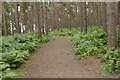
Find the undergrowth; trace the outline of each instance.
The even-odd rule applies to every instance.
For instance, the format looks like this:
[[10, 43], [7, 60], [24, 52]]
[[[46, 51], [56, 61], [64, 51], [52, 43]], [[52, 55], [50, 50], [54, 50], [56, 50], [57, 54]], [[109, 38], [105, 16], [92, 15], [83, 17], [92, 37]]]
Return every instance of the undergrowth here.
[[[71, 36], [72, 45], [74, 50], [75, 50], [75, 53], [73, 54], [77, 55], [76, 58], [76, 59], [80, 60], [79, 59], [87, 58], [89, 56], [93, 56], [99, 58], [105, 62], [104, 65], [101, 66], [103, 70], [102, 75], [107, 76], [108, 76], [115, 72], [116, 70], [119, 73], [118, 76], [120, 79], [120, 56], [118, 52], [119, 50], [120, 52], [120, 48], [118, 47], [119, 48], [114, 51], [113, 48], [112, 48], [108, 50], [107, 49], [107, 32], [106, 34], [103, 30], [103, 28], [100, 28], [96, 26], [92, 26], [94, 27], [88, 27], [87, 34], [81, 33], [80, 27], [79, 26], [76, 30], [76, 28], [66, 29], [68, 28], [62, 28], [63, 32], [61, 32], [60, 28], [59, 31], [55, 30], [51, 32], [51, 35], [60, 36]], [[120, 36], [119, 38], [120, 33], [119, 30], [120, 32], [120, 27], [118, 28], [117, 29], [117, 34], [118, 46], [120, 46]]]
[[28, 58], [29, 54], [30, 56], [30, 52], [31, 52], [37, 47], [41, 47], [40, 44], [43, 43], [47, 42], [49, 41], [49, 37], [44, 35], [41, 36], [44, 38], [40, 39], [42, 38], [39, 38], [38, 32], [31, 32], [33, 33], [19, 34], [15, 34], [14, 36], [10, 36], [12, 35], [5, 37], [7, 36], [2, 36], [1, 39], [2, 39], [0, 43], [0, 65], [1, 63], [0, 70], [1, 70], [0, 74], [0, 78], [8, 78], [15, 77], [18, 75], [14, 73], [10, 70], [12, 69], [16, 69], [15, 68], [19, 67], [19, 65], [23, 62], [25, 62]]

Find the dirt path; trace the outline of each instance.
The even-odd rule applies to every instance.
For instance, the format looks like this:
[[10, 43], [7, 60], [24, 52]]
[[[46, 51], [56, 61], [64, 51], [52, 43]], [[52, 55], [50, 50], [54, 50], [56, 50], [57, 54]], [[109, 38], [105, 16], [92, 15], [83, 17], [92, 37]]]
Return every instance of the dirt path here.
[[71, 50], [71, 48], [72, 44], [70, 40], [66, 38], [53, 36], [49, 42], [42, 45], [42, 48], [36, 49], [36, 50], [32, 52], [31, 57], [30, 55], [29, 59], [25, 64], [25, 69], [27, 72], [26, 78], [96, 78], [103, 77], [99, 74], [101, 74], [101, 70], [100, 66], [101, 64], [99, 60], [92, 57], [87, 58], [89, 59], [84, 59], [79, 61], [75, 60], [74, 51]]

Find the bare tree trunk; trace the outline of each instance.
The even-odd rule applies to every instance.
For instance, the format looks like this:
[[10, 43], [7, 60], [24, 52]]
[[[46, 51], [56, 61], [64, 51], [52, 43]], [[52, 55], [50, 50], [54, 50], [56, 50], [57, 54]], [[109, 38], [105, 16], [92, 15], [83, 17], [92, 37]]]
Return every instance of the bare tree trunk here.
[[65, 2], [61, 3], [62, 14], [61, 12], [62, 16], [61, 14], [61, 25], [62, 23], [61, 28], [61, 33], [62, 31], [62, 27], [64, 26], [65, 22], [64, 23], [65, 16], [64, 18], [65, 14], [64, 3]]
[[101, 26], [101, 3], [99, 1], [98, 8], [98, 24], [100, 28]]
[[118, 18], [119, 20], [118, 21], [120, 26], [120, 0], [118, 3]]
[[45, 2], [45, 18], [46, 28], [45, 26], [46, 30], [46, 35], [48, 35], [48, 13], [47, 2]]
[[88, 26], [91, 26], [91, 6], [89, 1], [88, 6]]
[[66, 8], [67, 10], [67, 4], [65, 4], [64, 16], [64, 20], [65, 24], [64, 22], [65, 28], [67, 28], [67, 13]]
[[33, 20], [32, 7], [33, 4], [34, 3], [30, 2], [30, 31], [33, 32], [34, 32], [33, 27]]
[[23, 26], [22, 23], [23, 25], [22, 19], [23, 21], [22, 16], [22, 2], [20, 2], [20, 23], [19, 24], [21, 25], [19, 25], [22, 29], [23, 27]]
[[83, 2], [83, 12], [84, 16], [83, 14], [84, 18], [84, 34], [88, 33], [87, 32], [87, 24], [86, 11], [86, 2]]
[[27, 12], [28, 18], [28, 28], [29, 26], [28, 30], [29, 28], [28, 32], [30, 30], [31, 33], [31, 26], [32, 28], [30, 17], [30, 13], [28, 8]]
[[115, 5], [115, 9], [116, 21], [116, 25], [118, 25], [119, 18], [118, 17], [118, 2], [116, 2]]
[[103, 25], [103, 3], [101, 1], [101, 9], [100, 18], [101, 16], [100, 21], [102, 27]]
[[42, 38], [41, 30], [40, 25], [39, 15], [38, 10], [37, 3], [35, 1], [34, 3], [35, 14], [36, 22], [37, 26], [40, 38]]
[[97, 16], [97, 25], [98, 27], [100, 23], [99, 22], [99, 7], [97, 3], [95, 3], [96, 10]]
[[92, 16], [92, 25], [98, 25], [98, 12], [97, 14], [98, 10], [96, 3], [95, 2], [95, 6], [94, 3], [92, 3], [92, 9], [93, 7]]
[[106, 12], [106, 2], [103, 2], [103, 28], [104, 32], [107, 32], [107, 25]]
[[56, 26], [55, 24], [57, 30], [59, 30], [58, 27], [59, 22], [58, 21], [58, 6], [56, 2], [55, 14], [55, 22]]
[[51, 12], [50, 8], [51, 10], [51, 2], [47, 4], [49, 5], [48, 12], [48, 24], [49, 28], [48, 26], [48, 32], [50, 32], [52, 27], [51, 28], [52, 23]]
[[44, 15], [43, 6], [43, 2], [40, 3], [41, 7], [41, 20], [42, 32], [44, 35]]
[[77, 15], [78, 17], [77, 10], [77, 3], [75, 1], [75, 26], [77, 29], [78, 25], [78, 20]]
[[4, 24], [3, 27], [4, 25], [4, 35], [7, 36], [8, 35], [7, 31], [6, 18], [6, 14], [5, 5], [3, 1], [2, 4], [3, 12], [3, 16], [4, 22], [3, 20]]
[[14, 35], [14, 16], [12, 8], [12, 2], [10, 2], [10, 4], [11, 16], [12, 28], [12, 35]]
[[118, 20], [120, 26], [120, 0], [118, 3]]
[[116, 31], [116, 22], [115, 9], [115, 3], [113, 2], [107, 2], [107, 13], [108, 27], [108, 36], [107, 49], [109, 49], [113, 47], [115, 50], [117, 48], [117, 44]]
[[56, 7], [55, 6], [56, 2], [54, 2], [54, 12], [53, 10], [54, 18], [54, 29], [58, 28], [57, 27], [56, 16], [57, 18], [56, 11]]
[[21, 33], [21, 29], [19, 25], [19, 21], [18, 10], [18, 3], [16, 2], [14, 2], [15, 12], [15, 17], [16, 27], [16, 31], [17, 33]]
[[69, 16], [69, 25], [70, 29], [72, 25], [71, 22], [72, 22], [71, 19], [72, 21], [71, 14], [71, 4], [72, 3], [68, 2], [68, 8], [69, 14], [68, 12]]
[[63, 21], [62, 19], [63, 26], [65, 29], [66, 20], [65, 22], [66, 18], [65, 9], [65, 3], [63, 1], [62, 5], [63, 3], [63, 16], [62, 14]]
[[82, 6], [82, 2], [79, 2], [80, 10], [79, 9], [80, 13], [79, 11], [80, 15], [80, 22], [81, 32], [83, 32], [83, 21], [82, 12], [83, 14]]
[[16, 2], [14, 2], [15, 10], [15, 14], [16, 26], [16, 31], [17, 33], [21, 33], [21, 29], [19, 25], [19, 21], [18, 10], [18, 3]]
[[51, 12], [52, 17], [51, 15], [52, 19], [52, 28], [50, 29], [54, 30], [55, 28], [55, 22], [54, 18], [55, 20], [54, 16], [55, 17], [54, 13], [55, 15], [54, 10], [54, 6], [52, 1], [51, 4], [52, 12], [51, 10], [52, 14]]

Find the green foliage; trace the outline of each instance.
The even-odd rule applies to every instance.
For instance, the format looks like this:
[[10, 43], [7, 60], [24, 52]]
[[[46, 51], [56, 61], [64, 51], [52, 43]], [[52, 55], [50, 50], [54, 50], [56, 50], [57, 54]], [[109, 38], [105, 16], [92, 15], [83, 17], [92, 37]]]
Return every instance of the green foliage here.
[[[94, 26], [92, 27], [88, 27], [87, 32], [87, 34], [84, 34], [80, 32], [80, 28], [74, 29], [76, 28], [69, 29], [63, 28], [63, 32], [60, 32], [60, 29], [59, 31], [55, 30], [52, 32], [51, 33], [51, 34], [57, 36], [55, 35], [60, 36], [71, 36], [71, 37], [73, 48], [75, 52], [74, 54], [77, 55], [76, 58], [78, 60], [83, 58], [87, 58], [89, 56], [93, 56], [101, 59], [106, 62], [102, 66], [103, 71], [102, 74], [106, 76], [107, 76], [113, 73], [115, 72], [113, 71], [118, 71], [119, 73], [118, 78], [120, 74], [120, 56], [118, 52], [119, 51], [120, 53], [120, 48], [118, 47], [118, 49], [114, 51], [112, 50], [114, 49], [107, 50], [107, 35], [103, 30], [103, 28], [99, 28], [99, 27]], [[118, 27], [117, 30], [117, 34], [118, 45], [119, 47], [120, 45], [120, 34], [119, 30], [120, 32], [120, 27]]]
[[76, 28], [67, 29], [69, 28], [62, 28], [62, 33], [60, 28], [59, 31], [56, 29], [50, 33], [51, 35], [60, 36], [73, 36], [79, 29], [80, 31], [80, 28], [74, 29]]
[[114, 51], [112, 47], [111, 49], [109, 49], [103, 57], [102, 57], [105, 62], [103, 66], [102, 64], [103, 73], [102, 71], [102, 74], [108, 76], [113, 73], [115, 72], [113, 71], [117, 70], [119, 73], [120, 71], [120, 56], [118, 52], [118, 50], [116, 50]]
[[120, 47], [120, 26], [118, 26], [117, 29], [117, 37], [118, 43], [118, 47]]
[[7, 78], [14, 77], [17, 75], [15, 74], [11, 71], [11, 68], [15, 68], [19, 66], [22, 62], [26, 61], [28, 57], [31, 54], [29, 53], [35, 49], [35, 47], [40, 47], [40, 44], [43, 43], [47, 42], [49, 41], [49, 37], [44, 35], [41, 36], [44, 38], [40, 39], [42, 38], [39, 38], [38, 32], [31, 32], [33, 33], [20, 34], [16, 34], [13, 36], [2, 36], [2, 41], [0, 43], [0, 53], [1, 51], [0, 56], [1, 56], [0, 59], [0, 64], [1, 64], [0, 68], [2, 72], [2, 74], [0, 74], [1, 76], [1, 78]]
[[106, 52], [106, 48], [105, 44], [107, 43], [106, 39], [107, 40], [106, 36], [107, 38], [107, 34], [104, 32], [102, 31], [104, 30], [97, 28], [99, 27], [94, 27], [92, 28], [88, 28], [88, 33], [84, 35], [80, 33], [75, 34], [72, 38], [73, 48], [76, 52], [75, 51], [75, 55], [81, 55], [82, 57], [81, 58], [88, 56], [90, 56], [101, 57], [97, 55], [99, 54], [102, 54]]

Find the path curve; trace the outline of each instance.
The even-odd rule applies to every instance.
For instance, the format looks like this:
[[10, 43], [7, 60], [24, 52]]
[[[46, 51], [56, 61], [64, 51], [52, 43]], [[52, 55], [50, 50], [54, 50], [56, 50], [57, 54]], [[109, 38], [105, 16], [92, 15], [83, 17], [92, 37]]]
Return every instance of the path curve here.
[[49, 42], [43, 44], [42, 47], [37, 49], [32, 52], [30, 58], [29, 56], [29, 60], [25, 63], [25, 71], [27, 71], [27, 75], [24, 77], [29, 78], [101, 78], [104, 76], [101, 76], [101, 70], [100, 66], [101, 64], [99, 60], [94, 58], [95, 57], [89, 57], [88, 59], [76, 60], [75, 59], [74, 51], [72, 50], [71, 49], [72, 44], [70, 40], [68, 38], [53, 36]]

